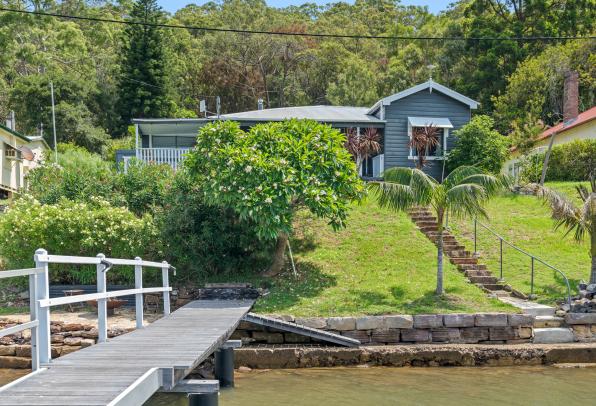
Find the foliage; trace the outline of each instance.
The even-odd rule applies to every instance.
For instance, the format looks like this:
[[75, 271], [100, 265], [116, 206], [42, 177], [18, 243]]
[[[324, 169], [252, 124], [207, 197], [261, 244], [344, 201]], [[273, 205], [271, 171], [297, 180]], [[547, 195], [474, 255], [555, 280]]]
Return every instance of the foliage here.
[[135, 148], [135, 140], [133, 136], [125, 136], [127, 137], [110, 139], [107, 143], [102, 154], [104, 159], [109, 162], [116, 162], [116, 151], [121, 150], [130, 150]]
[[143, 213], [152, 212], [154, 208], [163, 204], [164, 198], [167, 191], [173, 178], [173, 169], [168, 165], [150, 165], [134, 159], [129, 162], [129, 165], [126, 171], [122, 170], [116, 175], [114, 187], [121, 194], [127, 208], [138, 216], [142, 216]]
[[[101, 252], [107, 256], [122, 258], [132, 258], [140, 256], [146, 259], [158, 259], [161, 255], [159, 250], [158, 233], [150, 215], [139, 219], [124, 208], [116, 208], [100, 198], [94, 198], [87, 203], [62, 200], [55, 204], [43, 204], [29, 197], [16, 200], [0, 218], [0, 255], [4, 258], [8, 269], [31, 268], [35, 250], [42, 248], [53, 254], [94, 256]], [[52, 266], [50, 277], [53, 282], [68, 283], [94, 283], [95, 268], [66, 266]], [[117, 267], [108, 276], [114, 282], [131, 283], [134, 275], [131, 269]]]
[[449, 171], [463, 165], [472, 166], [476, 166], [485, 171], [493, 173], [499, 173], [503, 164], [506, 160], [508, 156], [508, 143], [506, 139], [494, 129], [494, 122], [492, 118], [484, 115], [473, 116], [471, 121], [454, 133], [456, 140], [455, 144], [449, 153], [447, 162]]
[[416, 167], [421, 170], [426, 164], [426, 160], [428, 152], [431, 148], [437, 147], [439, 144], [439, 132], [438, 128], [431, 124], [423, 127], [414, 127], [412, 130], [412, 136], [408, 143], [409, 147], [416, 151], [417, 156]]
[[352, 155], [356, 163], [358, 174], [360, 171], [363, 161], [371, 157], [380, 153], [381, 149], [381, 138], [378, 132], [375, 128], [366, 128], [363, 134], [358, 134], [357, 129], [351, 128], [346, 131], [346, 138], [345, 147]]
[[63, 198], [76, 201], [87, 201], [91, 198], [101, 196], [113, 199], [113, 181], [115, 174], [112, 165], [102, 159], [99, 155], [88, 152], [86, 149], [69, 144], [59, 144], [58, 164], [53, 162], [53, 156], [48, 156], [44, 163], [30, 171], [27, 176], [28, 184], [28, 193], [34, 197], [43, 204], [56, 204]]
[[[584, 139], [586, 140], [575, 140], [569, 143], [562, 144], [553, 146], [549, 160], [546, 181], [584, 181], [589, 179], [591, 173], [596, 167], [596, 140]], [[542, 171], [545, 153], [539, 153], [537, 154], [532, 154], [522, 160], [522, 170], [520, 176], [522, 180], [529, 182], [539, 182]]]
[[440, 295], [444, 293], [443, 280], [443, 234], [445, 217], [487, 217], [483, 205], [501, 189], [504, 183], [502, 179], [484, 173], [478, 168], [470, 166], [460, 166], [454, 170], [440, 183], [419, 169], [395, 167], [385, 171], [383, 181], [373, 185], [379, 201], [380, 206], [390, 208], [396, 211], [403, 211], [422, 206], [423, 207], [430, 206], [435, 211], [437, 219], [437, 242], [438, 252], [437, 281], [436, 294]]
[[[167, 70], [166, 64], [167, 58], [162, 30], [158, 28], [138, 25], [127, 25], [124, 31], [124, 43], [122, 49], [122, 60], [119, 90], [119, 108], [122, 126], [122, 133], [126, 132], [126, 128], [132, 118], [140, 118], [147, 117], [156, 118], [168, 116], [172, 108], [167, 89], [168, 82], [166, 74]], [[158, 24], [164, 22], [164, 16], [156, 0], [135, 0], [130, 16], [130, 21]]]
[[250, 269], [257, 269], [270, 246], [258, 239], [253, 230], [253, 225], [248, 221], [241, 221], [233, 211], [225, 208], [207, 205], [204, 200], [202, 191], [184, 171], [179, 171], [172, 185], [165, 194], [162, 208], [156, 215], [156, 222], [159, 228], [165, 256], [171, 263], [176, 264], [178, 271], [178, 279], [197, 282], [216, 275], [227, 275], [231, 273], [243, 273]]
[[209, 204], [232, 208], [242, 220], [253, 222], [257, 236], [264, 240], [278, 239], [276, 262], [280, 262], [283, 258], [287, 236], [292, 231], [292, 223], [296, 209], [305, 208], [319, 217], [326, 218], [335, 230], [344, 226], [350, 201], [359, 199], [363, 192], [363, 186], [357, 175], [353, 161], [344, 147], [345, 138], [339, 131], [313, 121], [290, 120], [282, 122], [257, 125], [244, 133], [236, 122], [216, 122], [203, 127], [200, 131], [196, 146], [188, 155], [184, 163], [195, 180], [203, 189], [205, 201]]
[[375, 80], [374, 75], [368, 66], [355, 58], [351, 58], [343, 64], [343, 68], [335, 81], [330, 83], [327, 92], [327, 98], [333, 105], [362, 106], [371, 106], [378, 98], [375, 88]]

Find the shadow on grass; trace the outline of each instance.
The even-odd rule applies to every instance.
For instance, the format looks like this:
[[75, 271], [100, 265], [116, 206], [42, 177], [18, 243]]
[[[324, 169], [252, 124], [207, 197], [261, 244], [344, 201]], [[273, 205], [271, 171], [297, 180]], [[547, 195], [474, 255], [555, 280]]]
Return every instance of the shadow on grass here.
[[255, 310], [271, 312], [282, 311], [295, 305], [305, 298], [311, 298], [319, 296], [324, 289], [337, 285], [336, 277], [323, 273], [318, 266], [310, 262], [300, 262], [296, 264], [298, 276], [294, 276], [292, 270], [287, 270], [283, 273], [274, 279], [261, 279], [261, 286], [266, 286], [269, 290], [269, 294], [259, 299], [255, 306]]
[[[538, 301], [546, 303], [552, 303], [551, 298], [562, 300], [567, 300], [567, 285], [562, 275], [555, 271], [552, 271], [555, 284], [543, 285], [539, 286], [535, 286], [538, 296]], [[581, 280], [579, 279], [570, 278], [569, 281], [570, 292], [571, 296], [575, 295], [577, 291], [577, 287]], [[541, 293], [548, 297], [541, 298]]]
[[439, 296], [435, 294], [434, 290], [427, 291], [419, 298], [409, 302], [404, 303], [404, 309], [413, 314], [430, 313], [437, 313], [437, 311], [466, 311], [468, 307], [457, 294], [459, 293], [459, 289], [447, 288], [445, 294]]

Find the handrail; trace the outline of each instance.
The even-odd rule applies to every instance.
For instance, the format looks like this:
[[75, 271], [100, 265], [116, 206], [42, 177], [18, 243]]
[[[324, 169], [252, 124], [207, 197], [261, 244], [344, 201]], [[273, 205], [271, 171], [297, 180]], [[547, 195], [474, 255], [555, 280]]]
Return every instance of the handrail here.
[[477, 254], [477, 226], [478, 224], [500, 240], [500, 279], [503, 280], [503, 243], [523, 254], [531, 258], [531, 287], [530, 298], [534, 297], [534, 263], [537, 261], [549, 268], [559, 273], [563, 278], [566, 284], [567, 290], [567, 303], [571, 306], [571, 291], [569, 281], [566, 275], [562, 271], [538, 257], [516, 246], [508, 241], [489, 227], [476, 219], [474, 219], [474, 254]]

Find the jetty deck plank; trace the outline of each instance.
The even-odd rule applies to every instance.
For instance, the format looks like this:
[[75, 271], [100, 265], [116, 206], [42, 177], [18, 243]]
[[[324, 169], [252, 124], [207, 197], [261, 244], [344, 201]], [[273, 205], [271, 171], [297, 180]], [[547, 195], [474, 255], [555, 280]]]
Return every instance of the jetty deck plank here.
[[[178, 382], [217, 349], [223, 345], [252, 306], [254, 300], [202, 300], [192, 302], [161, 319], [143, 328], [64, 356], [54, 360], [41, 371], [13, 385], [0, 390], [0, 405], [22, 406], [32, 405], [108, 405], [136, 384], [154, 368], [175, 369], [174, 380]], [[148, 399], [154, 393], [146, 393]]]

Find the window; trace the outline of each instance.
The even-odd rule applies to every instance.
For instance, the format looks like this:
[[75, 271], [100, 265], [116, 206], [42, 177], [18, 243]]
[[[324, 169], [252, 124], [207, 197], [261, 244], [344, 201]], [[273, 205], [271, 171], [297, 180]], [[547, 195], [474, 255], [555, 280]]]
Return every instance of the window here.
[[[411, 141], [416, 128], [433, 127], [437, 130], [437, 136], [438, 144], [434, 146], [428, 147], [425, 155], [428, 160], [440, 160], [445, 159], [447, 151], [447, 142], [449, 134], [449, 131], [453, 126], [448, 118], [444, 118], [409, 117], [408, 118], [408, 136]], [[409, 150], [409, 159], [417, 159], [418, 151], [410, 145]]]
[[18, 159], [18, 160], [22, 159], [21, 152], [21, 151], [15, 148], [10, 145], [5, 143], [5, 147], [4, 149], [5, 153], [5, 157], [11, 159]]

